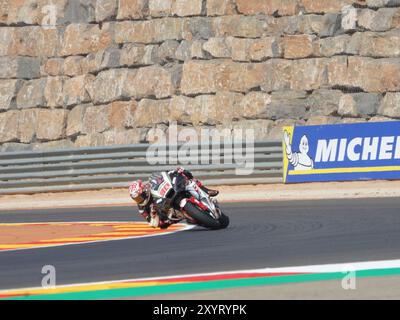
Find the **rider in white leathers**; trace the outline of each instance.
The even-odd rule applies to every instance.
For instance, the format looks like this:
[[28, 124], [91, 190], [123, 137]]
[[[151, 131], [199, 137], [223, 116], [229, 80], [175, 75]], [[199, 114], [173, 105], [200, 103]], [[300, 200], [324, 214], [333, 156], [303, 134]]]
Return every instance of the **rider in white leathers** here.
[[[168, 219], [164, 219], [160, 217], [160, 213], [156, 204], [152, 196], [150, 191], [151, 187], [150, 181], [145, 183], [140, 180], [132, 182], [129, 188], [130, 197], [138, 204], [139, 213], [149, 224], [151, 226], [155, 228], [159, 227], [164, 229], [169, 227], [171, 223]], [[200, 181], [194, 178], [191, 172], [182, 168], [178, 168], [174, 170], [166, 172], [171, 175], [176, 174], [182, 174], [188, 179], [195, 181], [197, 185], [205, 191], [209, 196], [214, 197], [220, 193], [216, 190], [213, 190], [205, 187]], [[152, 178], [158, 175], [156, 174], [152, 174]]]

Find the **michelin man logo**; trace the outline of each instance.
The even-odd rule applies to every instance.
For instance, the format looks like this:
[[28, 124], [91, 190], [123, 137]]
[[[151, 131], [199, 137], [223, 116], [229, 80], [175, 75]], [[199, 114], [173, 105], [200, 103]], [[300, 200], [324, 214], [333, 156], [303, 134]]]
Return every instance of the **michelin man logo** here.
[[313, 169], [314, 163], [308, 154], [309, 148], [309, 142], [307, 136], [303, 135], [300, 141], [299, 146], [299, 152], [293, 152], [292, 147], [290, 143], [290, 135], [285, 129], [284, 134], [284, 140], [286, 148], [286, 155], [289, 162], [294, 168], [294, 170], [309, 170]]

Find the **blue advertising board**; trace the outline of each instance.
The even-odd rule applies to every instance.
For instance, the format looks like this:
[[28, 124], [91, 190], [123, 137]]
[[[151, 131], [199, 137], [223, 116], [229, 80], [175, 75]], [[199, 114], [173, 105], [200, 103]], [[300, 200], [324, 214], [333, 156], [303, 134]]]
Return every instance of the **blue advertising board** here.
[[384, 179], [400, 179], [400, 120], [391, 122], [377, 122], [329, 125], [307, 126], [288, 126], [283, 128], [283, 167], [284, 183], [336, 181], [359, 180]]

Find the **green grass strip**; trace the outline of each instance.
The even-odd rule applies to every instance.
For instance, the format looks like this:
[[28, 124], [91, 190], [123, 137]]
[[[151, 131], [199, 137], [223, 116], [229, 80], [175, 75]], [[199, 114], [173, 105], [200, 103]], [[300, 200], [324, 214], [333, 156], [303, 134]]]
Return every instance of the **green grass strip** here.
[[[216, 290], [251, 286], [272, 285], [307, 282], [324, 281], [328, 280], [341, 279], [345, 277], [347, 273], [338, 272], [332, 273], [319, 273], [295, 275], [263, 277], [221, 280], [164, 285], [160, 285], [144, 287], [123, 288], [91, 291], [87, 291], [52, 294], [45, 294], [19, 297], [7, 298], [10, 300], [81, 300], [104, 299], [111, 299], [152, 295], [167, 294], [184, 292], [199, 291]], [[389, 269], [380, 269], [356, 271], [356, 278], [397, 275], [400, 275], [400, 268], [391, 268]]]

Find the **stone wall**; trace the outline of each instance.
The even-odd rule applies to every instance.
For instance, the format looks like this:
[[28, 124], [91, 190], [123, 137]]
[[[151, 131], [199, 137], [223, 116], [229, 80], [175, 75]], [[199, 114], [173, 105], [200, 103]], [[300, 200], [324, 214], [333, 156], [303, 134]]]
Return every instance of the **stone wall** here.
[[0, 0], [0, 151], [134, 143], [147, 141], [156, 127], [167, 131], [170, 124], [176, 122], [179, 128], [256, 128], [256, 138], [279, 138], [283, 124], [320, 124], [386, 120], [400, 118], [400, 0], [103, 0]]

